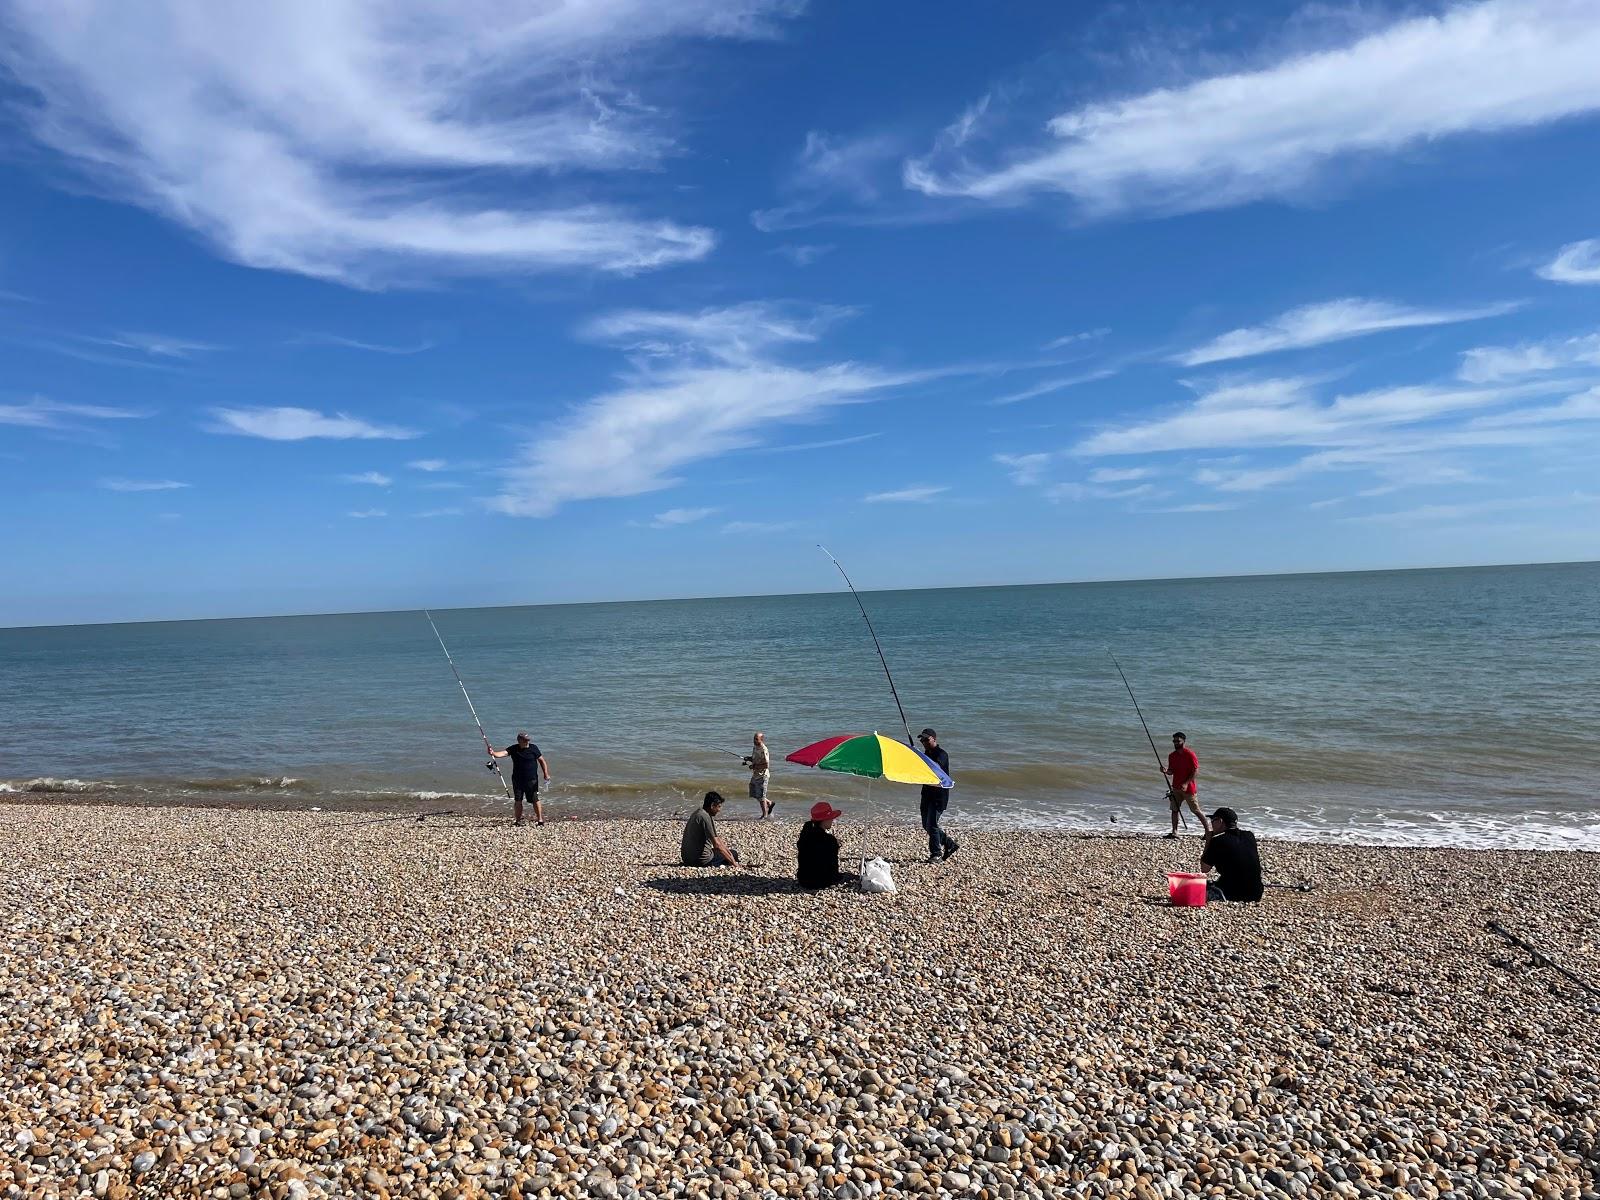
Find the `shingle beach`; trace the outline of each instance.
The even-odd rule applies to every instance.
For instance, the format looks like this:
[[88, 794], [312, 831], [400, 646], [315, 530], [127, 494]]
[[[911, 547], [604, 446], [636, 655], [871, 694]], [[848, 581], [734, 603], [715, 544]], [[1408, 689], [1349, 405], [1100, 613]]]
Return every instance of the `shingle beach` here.
[[759, 868], [695, 872], [675, 866], [678, 826], [670, 822], [561, 822], [538, 830], [461, 816], [362, 824], [352, 814], [0, 804], [0, 903], [8, 953], [0, 969], [0, 1195], [146, 1197], [808, 1196], [1323, 1196], [1600, 1197], [1600, 1002], [1484, 929], [1499, 920], [1584, 977], [1600, 975], [1600, 857], [1595, 854], [1382, 849], [1262, 842], [1269, 878], [1312, 881], [1315, 891], [1270, 890], [1263, 905], [1164, 908], [1164, 871], [1192, 866], [1199, 841], [964, 832], [957, 857], [930, 867], [916, 828], [839, 826], [849, 857], [863, 846], [896, 862], [897, 894], [801, 893], [791, 884], [796, 820], [728, 823], [730, 839]]

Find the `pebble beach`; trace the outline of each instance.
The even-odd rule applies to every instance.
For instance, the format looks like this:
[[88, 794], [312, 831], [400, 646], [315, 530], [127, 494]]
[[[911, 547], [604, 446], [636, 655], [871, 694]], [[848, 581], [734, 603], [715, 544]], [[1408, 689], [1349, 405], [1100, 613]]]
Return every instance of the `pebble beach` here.
[[372, 821], [347, 813], [8, 803], [0, 806], [0, 1197], [636, 1197], [1095, 1196], [1600, 1197], [1600, 1001], [1484, 928], [1497, 920], [1591, 980], [1600, 962], [1600, 854], [1370, 848], [1263, 841], [1268, 878], [1314, 890], [1271, 889], [1262, 905], [1167, 908], [1163, 872], [1193, 867], [1200, 840], [965, 832], [955, 859], [930, 866], [915, 827], [839, 825], [847, 858], [877, 853], [895, 863], [896, 895], [800, 891], [791, 883], [797, 814], [724, 826], [753, 871], [679, 868], [676, 822], [586, 820], [519, 829], [475, 816]]

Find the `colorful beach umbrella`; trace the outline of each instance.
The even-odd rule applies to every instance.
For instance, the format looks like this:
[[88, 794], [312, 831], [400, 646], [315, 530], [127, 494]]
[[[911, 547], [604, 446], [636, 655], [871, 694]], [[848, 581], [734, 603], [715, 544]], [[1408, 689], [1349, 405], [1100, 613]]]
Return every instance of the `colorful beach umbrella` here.
[[869, 735], [859, 734], [838, 735], [812, 744], [787, 756], [786, 760], [802, 765], [905, 784], [938, 786], [947, 789], [953, 787], [953, 782], [947, 774], [920, 752], [875, 732]]

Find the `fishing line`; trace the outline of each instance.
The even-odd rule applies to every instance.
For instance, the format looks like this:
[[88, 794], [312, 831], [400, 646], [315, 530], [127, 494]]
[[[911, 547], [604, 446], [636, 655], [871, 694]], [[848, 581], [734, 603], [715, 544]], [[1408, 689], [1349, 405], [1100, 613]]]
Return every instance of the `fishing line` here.
[[511, 798], [511, 790], [502, 773], [494, 756], [493, 748], [453, 659], [428, 610], [424, 610], [424, 614], [436, 636], [465, 699], [484, 744], [489, 757], [486, 767], [495, 774], [506, 798]]
[[[1169, 780], [1159, 752], [1156, 747], [1131, 686], [1114, 654], [1108, 649], [1107, 653], [1117, 670], [1132, 701], [1164, 781], [1168, 783], [1168, 796], [1170, 801], [1174, 790]], [[1186, 829], [1188, 828], [1187, 815], [1182, 806], [1182, 801], [1178, 800], [1178, 810]]]
[[840, 572], [857, 603], [871, 636], [902, 721], [906, 736], [907, 746], [915, 750], [916, 746], [895, 684], [880, 643], [865, 606], [841, 563], [824, 547], [819, 544], [817, 548], [826, 555]]

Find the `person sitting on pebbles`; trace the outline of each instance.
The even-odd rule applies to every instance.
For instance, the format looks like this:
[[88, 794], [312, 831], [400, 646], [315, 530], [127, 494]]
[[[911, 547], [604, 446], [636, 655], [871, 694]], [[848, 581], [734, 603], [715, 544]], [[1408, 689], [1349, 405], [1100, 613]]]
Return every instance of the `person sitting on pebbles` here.
[[721, 837], [716, 824], [716, 818], [724, 803], [724, 798], [717, 791], [708, 791], [705, 796], [702, 807], [691, 816], [686, 824], [681, 841], [681, 858], [683, 865], [693, 867], [742, 866], [735, 852]]
[[1202, 821], [1206, 828], [1201, 857], [1201, 864], [1218, 871], [1218, 878], [1207, 883], [1207, 902], [1236, 901], [1260, 902], [1264, 891], [1261, 866], [1255, 835], [1238, 827], [1238, 816], [1232, 808], [1220, 807], [1214, 811], [1209, 821]]
[[811, 808], [810, 819], [803, 825], [798, 841], [798, 858], [797, 881], [802, 888], [816, 890], [850, 881], [853, 876], [839, 869], [840, 848], [838, 839], [831, 831], [833, 822], [844, 814], [825, 801], [820, 801]]

